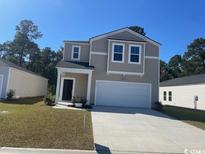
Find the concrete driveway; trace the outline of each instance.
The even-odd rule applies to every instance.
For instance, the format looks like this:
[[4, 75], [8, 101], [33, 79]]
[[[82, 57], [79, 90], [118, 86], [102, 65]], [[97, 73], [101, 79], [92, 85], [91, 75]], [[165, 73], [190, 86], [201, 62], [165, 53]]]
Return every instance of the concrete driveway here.
[[92, 112], [92, 117], [94, 136], [94, 140], [96, 148], [98, 152], [106, 153], [119, 153], [117, 152], [126, 153], [151, 153], [184, 153], [185, 150], [189, 152], [193, 149], [201, 150], [205, 150], [205, 131], [200, 129], [177, 120], [170, 119], [169, 117], [158, 112], [152, 110], [140, 109], [127, 108], [113, 107], [105, 107], [95, 106]]

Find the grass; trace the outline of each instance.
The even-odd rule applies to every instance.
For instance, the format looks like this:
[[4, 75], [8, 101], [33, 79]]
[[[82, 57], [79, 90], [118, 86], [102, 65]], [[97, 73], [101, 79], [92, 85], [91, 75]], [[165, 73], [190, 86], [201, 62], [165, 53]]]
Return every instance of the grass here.
[[[24, 99], [12, 101], [8, 101], [0, 102], [0, 111], [8, 111], [8, 113], [0, 113], [0, 147], [19, 147], [42, 148], [49, 148], [72, 149], [80, 149], [93, 150], [93, 136], [92, 131], [91, 112], [84, 110], [74, 110], [54, 109], [51, 107], [44, 105], [41, 98], [36, 98], [34, 99]], [[86, 124], [84, 129], [84, 127], [84, 116], [85, 114]]]
[[197, 127], [205, 130], [205, 111], [189, 109], [185, 108], [170, 106], [165, 106], [163, 107], [164, 111], [161, 111], [164, 113], [171, 117], [172, 117], [176, 119], [180, 120]]

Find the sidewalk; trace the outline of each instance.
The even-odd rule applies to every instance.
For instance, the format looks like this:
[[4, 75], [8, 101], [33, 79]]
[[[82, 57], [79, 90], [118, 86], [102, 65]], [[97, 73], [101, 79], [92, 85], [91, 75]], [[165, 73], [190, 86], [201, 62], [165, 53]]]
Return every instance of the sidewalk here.
[[96, 154], [96, 151], [86, 150], [74, 150], [64, 149], [66, 150], [62, 149], [47, 149], [31, 148], [18, 148], [4, 147], [0, 147], [0, 154]]

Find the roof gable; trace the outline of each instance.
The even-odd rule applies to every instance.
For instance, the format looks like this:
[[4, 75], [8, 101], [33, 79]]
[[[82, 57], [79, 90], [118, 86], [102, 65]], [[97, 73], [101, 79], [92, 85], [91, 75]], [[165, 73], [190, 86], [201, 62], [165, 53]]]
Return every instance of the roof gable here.
[[100, 39], [111, 36], [112, 35], [119, 34], [117, 33], [125, 32], [125, 31], [130, 33], [142, 39], [155, 45], [159, 47], [161, 45], [160, 43], [155, 41], [151, 39], [146, 36], [144, 36], [126, 27], [127, 28], [124, 28], [113, 31], [106, 33], [96, 36], [95, 36], [91, 38], [90, 37], [90, 41], [94, 41]]

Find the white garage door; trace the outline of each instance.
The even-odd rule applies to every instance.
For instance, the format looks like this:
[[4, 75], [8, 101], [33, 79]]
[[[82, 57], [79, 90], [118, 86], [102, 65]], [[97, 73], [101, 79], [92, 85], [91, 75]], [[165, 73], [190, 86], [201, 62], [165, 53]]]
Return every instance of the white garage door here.
[[105, 81], [99, 80], [97, 81], [96, 82], [96, 105], [113, 106], [131, 107], [135, 107], [150, 108], [151, 106], [151, 84], [139, 83], [128, 82], [110, 81]]

